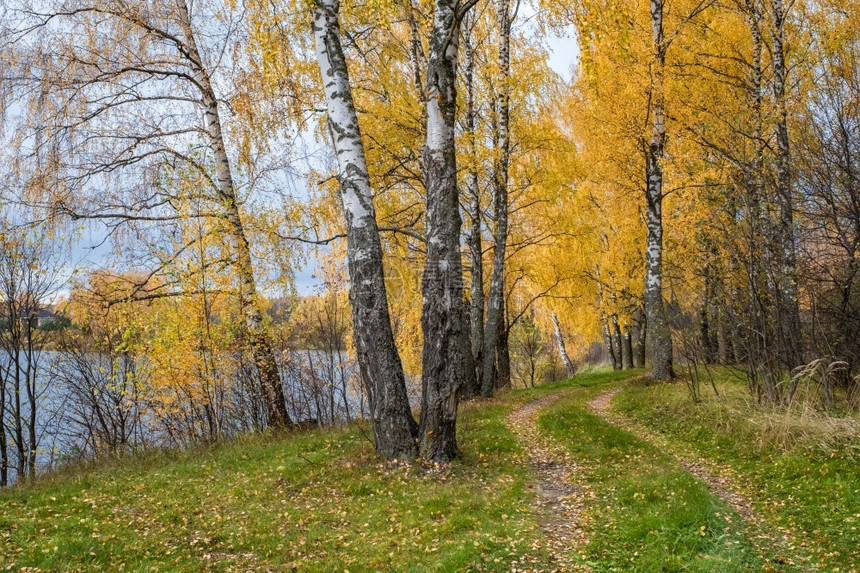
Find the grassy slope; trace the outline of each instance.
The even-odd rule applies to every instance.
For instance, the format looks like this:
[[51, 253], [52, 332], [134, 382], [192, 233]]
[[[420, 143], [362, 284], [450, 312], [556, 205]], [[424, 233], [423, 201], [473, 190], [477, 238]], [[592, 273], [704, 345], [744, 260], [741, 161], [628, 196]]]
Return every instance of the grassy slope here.
[[767, 412], [749, 405], [744, 385], [730, 380], [725, 372], [718, 383], [723, 395], [718, 399], [708, 395], [704, 403], [693, 405], [683, 384], [631, 387], [617, 396], [614, 402], [620, 410], [665, 433], [690, 451], [728, 467], [746, 491], [757, 512], [778, 528], [789, 531], [821, 568], [834, 571], [860, 571], [860, 443], [855, 437], [832, 442], [834, 420], [813, 412], [796, 412], [789, 416], [779, 411]]
[[506, 564], [527, 554], [544, 566], [545, 553], [531, 550], [539, 535], [520, 447], [503, 422], [505, 412], [528, 396], [521, 394], [477, 408], [465, 408], [460, 426], [465, 459], [446, 470], [380, 464], [360, 430], [295, 435], [279, 440], [250, 437], [229, 445], [149, 461], [142, 469], [138, 463], [124, 463], [89, 474], [61, 475], [33, 486], [0, 493], [0, 569], [28, 566], [50, 570], [171, 571], [283, 569], [353, 571], [389, 569], [453, 571], [471, 564]]
[[459, 426], [464, 459], [445, 470], [380, 464], [360, 429], [292, 435], [282, 439], [251, 437], [214, 448], [117, 463], [90, 473], [69, 472], [0, 494], [0, 570], [30, 567], [47, 570], [128, 571], [269, 570], [349, 571], [393, 570], [400, 571], [511, 570], [511, 561], [526, 562], [537, 571], [553, 569], [541, 544], [540, 521], [529, 486], [530, 470], [516, 439], [503, 424], [509, 410], [542, 394], [572, 385], [571, 394], [540, 416], [541, 429], [564, 444], [588, 468], [583, 478], [597, 496], [586, 516], [590, 523], [589, 544], [581, 549], [582, 560], [598, 571], [663, 570], [738, 571], [761, 568], [764, 559], [746, 542], [743, 522], [659, 450], [601, 421], [585, 409], [587, 399], [631, 374], [595, 371], [570, 382], [510, 393], [500, 399], [465, 407]]

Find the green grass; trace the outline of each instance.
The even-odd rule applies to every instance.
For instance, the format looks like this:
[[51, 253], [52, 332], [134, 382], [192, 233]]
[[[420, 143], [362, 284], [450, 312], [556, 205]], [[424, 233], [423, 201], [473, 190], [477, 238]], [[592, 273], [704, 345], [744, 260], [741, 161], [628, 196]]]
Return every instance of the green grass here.
[[[219, 446], [102, 463], [87, 471], [69, 470], [0, 493], [0, 571], [293, 571], [509, 571], [514, 561], [539, 572], [555, 568], [546, 550], [530, 485], [533, 475], [520, 444], [504, 424], [504, 417], [517, 406], [546, 393], [569, 387], [568, 395], [548, 408], [538, 419], [542, 433], [564, 445], [585, 470], [579, 481], [596, 495], [585, 513], [588, 544], [580, 548], [582, 565], [601, 571], [737, 571], [769, 569], [777, 550], [750, 543], [746, 523], [660, 449], [604, 422], [585, 407], [588, 400], [632, 375], [596, 369], [569, 381], [509, 393], [491, 401], [480, 401], [462, 408], [459, 428], [463, 459], [445, 469], [379, 462], [361, 428], [270, 436], [249, 436]], [[772, 510], [789, 527], [809, 527], [809, 538], [820, 542], [828, 565], [840, 564], [856, 539], [857, 471], [832, 450], [795, 449], [788, 453], [739, 448], [722, 420], [719, 432], [710, 427], [723, 418], [690, 413], [680, 386], [631, 387], [616, 398], [625, 410], [708, 455], [748, 473], [763, 506], [795, 497]], [[821, 508], [811, 502], [816, 489]]]
[[284, 438], [248, 437], [231, 444], [144, 461], [119, 463], [93, 472], [61, 475], [0, 494], [0, 570], [30, 567], [53, 571], [154, 571], [247, 570], [372, 571], [387, 569], [402, 571], [451, 571], [471, 568], [508, 569], [511, 561], [527, 555], [549, 569], [544, 552], [531, 549], [540, 535], [528, 485], [529, 472], [516, 439], [503, 424], [504, 414], [533, 392], [464, 410], [460, 429], [464, 459], [445, 470], [381, 463], [359, 430], [291, 435]]
[[809, 555], [820, 569], [832, 571], [860, 571], [860, 439], [843, 428], [857, 427], [857, 415], [833, 417], [810, 409], [781, 410], [752, 405], [748, 398], [745, 384], [730, 377], [724, 370], [718, 377], [719, 399], [706, 390], [704, 403], [693, 405], [683, 384], [632, 386], [617, 396], [615, 401], [620, 411], [638, 419], [692, 453], [714, 461], [729, 470], [743, 487], [756, 512], [770, 523], [773, 529], [788, 531], [800, 546], [800, 553]]
[[679, 467], [677, 462], [648, 443], [606, 422], [586, 408], [588, 401], [609, 387], [616, 376], [597, 377], [546, 411], [540, 418], [541, 428], [565, 446], [572, 455], [586, 466], [584, 480], [593, 489], [596, 499], [587, 511], [589, 543], [584, 549], [585, 559], [599, 571], [700, 571], [704, 572], [761, 570], [764, 562], [748, 541], [743, 521], [718, 498], [710, 494], [702, 483]]

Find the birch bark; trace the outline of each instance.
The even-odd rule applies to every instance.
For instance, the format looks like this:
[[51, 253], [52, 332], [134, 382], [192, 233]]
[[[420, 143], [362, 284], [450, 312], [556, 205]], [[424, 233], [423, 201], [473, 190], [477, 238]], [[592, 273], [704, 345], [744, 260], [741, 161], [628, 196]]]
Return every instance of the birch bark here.
[[430, 40], [426, 78], [426, 99], [427, 133], [423, 153], [426, 194], [425, 232], [427, 241], [427, 258], [422, 280], [422, 331], [424, 337], [422, 379], [422, 406], [419, 437], [420, 453], [423, 458], [445, 464], [459, 455], [456, 438], [456, 423], [461, 387], [473, 368], [469, 338], [469, 324], [463, 300], [463, 283], [460, 244], [461, 219], [459, 209], [455, 147], [456, 97], [456, 71], [460, 34], [461, 8], [456, 0], [435, 0], [433, 24]]
[[633, 349], [631, 328], [627, 327], [623, 335], [624, 347], [623, 360], [624, 364], [624, 368], [629, 370], [634, 368], [633, 359]]
[[781, 336], [783, 340], [786, 365], [789, 369], [799, 365], [803, 362], [800, 340], [801, 330], [798, 291], [794, 223], [794, 204], [792, 190], [791, 159], [786, 92], [787, 72], [785, 38], [786, 11], [782, 0], [771, 0], [772, 26], [772, 42], [773, 96], [777, 109], [776, 138], [777, 200], [780, 215], [778, 239], [780, 244], [780, 289], [782, 318], [780, 326]]
[[509, 106], [510, 56], [510, 27], [509, 0], [496, 0], [497, 22], [499, 30], [499, 47], [498, 62], [499, 68], [498, 91], [496, 95], [498, 132], [497, 147], [498, 157], [495, 163], [493, 187], [494, 237], [494, 253], [489, 290], [487, 317], [483, 353], [484, 360], [481, 384], [481, 393], [485, 396], [491, 396], [496, 386], [493, 365], [489, 358], [496, 355], [497, 337], [489, 335], [498, 331], [503, 309], [505, 261], [508, 230], [508, 171], [510, 160]]
[[611, 315], [612, 333], [612, 338], [614, 341], [615, 356], [617, 361], [616, 370], [620, 370], [623, 368], [624, 360], [624, 347], [622, 334], [617, 314], [614, 311]]
[[637, 350], [636, 355], [637, 355], [638, 367], [644, 368], [646, 364], [647, 342], [647, 322], [643, 320], [643, 323], [639, 326]]
[[609, 325], [609, 321], [604, 310], [601, 309], [600, 316], [601, 328], [605, 343], [612, 367], [616, 371], [619, 367], [620, 361], [620, 357], [616, 357], [612, 336]]
[[662, 163], [666, 138], [664, 85], [666, 50], [663, 28], [663, 0], [650, 0], [653, 48], [653, 60], [651, 95], [651, 106], [652, 134], [646, 150], [647, 204], [646, 224], [647, 228], [646, 261], [645, 308], [652, 348], [652, 364], [651, 377], [660, 380], [671, 379], [674, 375], [672, 367], [672, 342], [663, 299], [663, 223], [662, 212], [663, 190], [663, 168]]
[[564, 338], [557, 315], [553, 311], [551, 317], [554, 327], [554, 337], [562, 361], [565, 367], [567, 377], [571, 378], [575, 375], [576, 371], [575, 367], [569, 357], [567, 352]]
[[[466, 93], [465, 128], [467, 132], [471, 158], [466, 177], [466, 182], [470, 201], [469, 212], [470, 223], [469, 240], [469, 247], [471, 267], [471, 297], [470, 306], [471, 344], [476, 374], [476, 381], [480, 383], [483, 367], [484, 307], [485, 303], [483, 279], [483, 249], [481, 215], [481, 200], [476, 161], [477, 152], [475, 137], [476, 118], [474, 76], [474, 48], [471, 42], [471, 21], [465, 20], [463, 37], [464, 43], [464, 73]], [[467, 398], [477, 393], [480, 388], [471, 388], [466, 393]]]
[[349, 295], [352, 312], [354, 339], [361, 376], [367, 390], [374, 433], [376, 452], [385, 458], [414, 458], [417, 453], [417, 425], [411, 413], [402, 365], [394, 340], [390, 319], [384, 273], [382, 247], [373, 204], [373, 194], [368, 172], [364, 148], [352, 95], [347, 65], [342, 46], [338, 18], [339, 0], [316, 0], [313, 21], [317, 57], [324, 87], [330, 133], [337, 157], [341, 200], [346, 225], [348, 266], [351, 286]]

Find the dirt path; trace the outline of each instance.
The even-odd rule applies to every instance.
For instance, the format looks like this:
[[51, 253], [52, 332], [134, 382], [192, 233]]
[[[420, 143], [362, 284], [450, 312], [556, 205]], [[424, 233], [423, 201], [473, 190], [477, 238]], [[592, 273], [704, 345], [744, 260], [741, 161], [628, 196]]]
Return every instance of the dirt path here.
[[543, 516], [541, 527], [547, 538], [547, 548], [558, 566], [554, 571], [585, 570], [576, 564], [577, 548], [587, 543], [581, 520], [581, 513], [587, 501], [594, 497], [589, 488], [577, 483], [575, 478], [581, 469], [561, 447], [545, 440], [538, 431], [537, 420], [540, 410], [564, 396], [565, 391], [545, 396], [519, 407], [507, 416], [506, 422], [520, 441], [538, 477], [534, 487]]
[[[736, 512], [744, 518], [748, 524], [752, 543], [759, 548], [776, 543], [780, 548], [780, 552], [787, 557], [782, 557], [774, 564], [778, 566], [789, 565], [797, 566], [797, 561], [809, 563], [809, 556], [805, 554], [801, 560], [794, 560], [786, 556], [796, 553], [799, 544], [790, 531], [781, 527], [774, 527], [755, 512], [749, 499], [743, 493], [729, 470], [716, 464], [694, 460], [695, 452], [683, 451], [683, 447], [673, 442], [666, 437], [625, 416], [611, 411], [611, 399], [622, 390], [618, 388], [601, 393], [588, 403], [588, 407], [595, 413], [610, 423], [656, 446], [662, 451], [673, 457], [685, 470], [706, 484], [711, 492], [719, 497]], [[801, 570], [811, 570], [808, 566]]]

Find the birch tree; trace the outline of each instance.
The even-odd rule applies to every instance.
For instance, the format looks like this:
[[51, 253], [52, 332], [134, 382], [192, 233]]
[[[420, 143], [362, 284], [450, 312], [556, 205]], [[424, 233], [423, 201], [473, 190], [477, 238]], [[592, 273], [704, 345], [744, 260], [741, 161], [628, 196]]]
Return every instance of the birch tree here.
[[[479, 185], [477, 137], [476, 128], [477, 120], [475, 74], [476, 61], [473, 34], [474, 18], [471, 12], [464, 20], [463, 40], [464, 44], [465, 115], [464, 119], [468, 158], [466, 185], [468, 195], [470, 227], [468, 237], [468, 244], [470, 256], [470, 288], [471, 292], [470, 313], [471, 346], [475, 365], [477, 387], [481, 382], [483, 371], [484, 322], [485, 297], [484, 284], [481, 191]], [[476, 394], [480, 387], [466, 389], [466, 397]]]
[[650, 0], [650, 7], [653, 44], [650, 103], [651, 135], [645, 151], [646, 163], [647, 234], [645, 292], [645, 307], [652, 350], [652, 364], [651, 377], [655, 379], [669, 379], [674, 376], [672, 368], [672, 340], [663, 299], [663, 218], [662, 207], [664, 195], [663, 184], [663, 161], [666, 138], [665, 95], [664, 86], [667, 43], [663, 27], [663, 0]]
[[556, 345], [561, 359], [565, 367], [565, 371], [568, 378], [572, 378], [576, 374], [576, 369], [567, 352], [564, 336], [561, 327], [557, 314], [552, 311], [551, 318], [554, 328], [553, 332]]
[[338, 18], [339, 0], [316, 0], [313, 23], [318, 63], [325, 91], [329, 132], [337, 157], [341, 200], [347, 233], [347, 255], [350, 280], [350, 301], [352, 309], [354, 339], [359, 366], [368, 394], [377, 453], [388, 458], [413, 458], [417, 453], [417, 426], [411, 414], [402, 366], [391, 328], [383, 265], [383, 254], [362, 138], [353, 101], [347, 65], [342, 46]]
[[510, 33], [511, 27], [510, 4], [508, 0], [497, 0], [496, 4], [499, 41], [497, 91], [494, 98], [496, 104], [497, 130], [496, 146], [498, 155], [494, 165], [493, 190], [493, 218], [495, 226], [493, 240], [494, 255], [490, 281], [486, 324], [484, 340], [481, 391], [483, 396], [490, 396], [495, 388], [495, 360], [498, 337], [491, 334], [497, 332], [504, 313], [504, 290], [506, 251], [508, 236], [508, 212], [509, 208], [508, 191], [510, 156]]
[[[270, 425], [281, 427], [290, 426], [277, 362], [263, 318], [248, 230], [222, 115], [226, 95], [218, 89], [226, 83], [222, 70], [235, 62], [234, 42], [242, 33], [241, 13], [228, 6], [180, 1], [114, 3], [95, 1], [44, 4], [36, 10], [20, 5], [19, 44], [28, 63], [17, 80], [25, 87], [32, 84], [52, 98], [51, 121], [45, 135], [46, 141], [61, 142], [64, 151], [56, 170], [58, 185], [40, 202], [72, 218], [109, 221], [114, 230], [127, 226], [172, 228], [188, 216], [177, 211], [176, 204], [192, 199], [203, 200], [210, 231], [224, 238], [224, 263], [235, 276], [238, 301], [250, 351], [266, 403]], [[173, 193], [165, 183], [181, 174], [195, 178], [198, 185]], [[139, 289], [139, 296], [165, 296], [170, 293], [148, 293]]]
[[776, 197], [779, 207], [778, 244], [781, 267], [779, 271], [780, 283], [780, 309], [785, 317], [781, 322], [781, 335], [786, 352], [787, 368], [793, 368], [803, 363], [803, 354], [800, 341], [801, 329], [798, 294], [797, 269], [794, 223], [794, 204], [791, 165], [791, 146], [788, 129], [788, 109], [786, 99], [786, 86], [788, 79], [788, 65], [786, 59], [786, 7], [782, 0], [771, 0], [771, 20], [773, 81], [772, 86], [774, 102], [776, 109]]
[[448, 462], [459, 455], [456, 438], [456, 419], [462, 384], [474, 370], [469, 339], [469, 323], [463, 299], [463, 283], [460, 244], [461, 219], [459, 208], [455, 143], [457, 62], [462, 18], [477, 0], [462, 4], [457, 0], [435, 0], [432, 30], [428, 42], [429, 48], [426, 77], [426, 137], [423, 155], [426, 196], [425, 231], [427, 244], [426, 263], [422, 279], [422, 331], [424, 336], [422, 374], [422, 407], [419, 435], [420, 451], [423, 458], [438, 462]]

